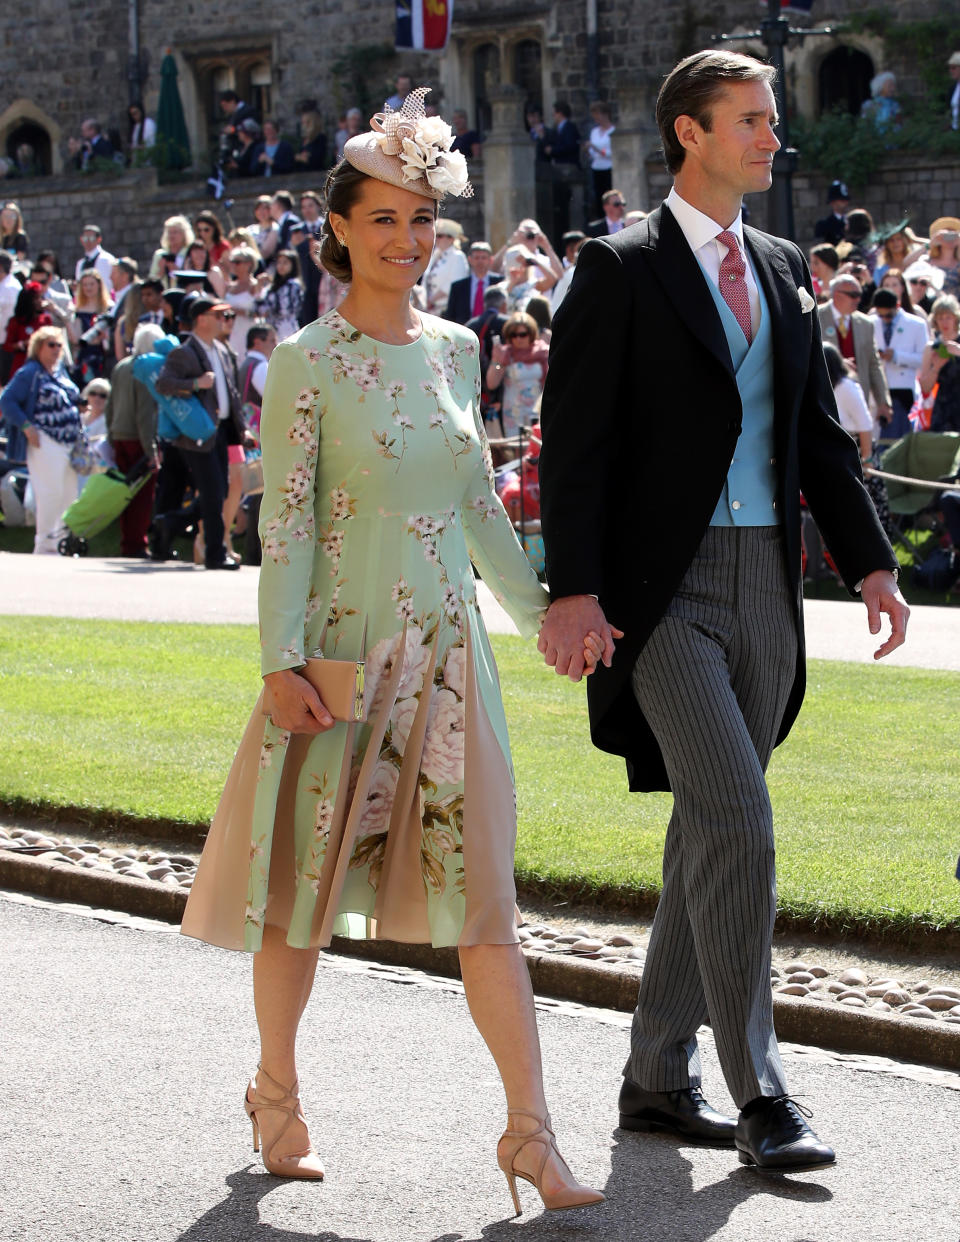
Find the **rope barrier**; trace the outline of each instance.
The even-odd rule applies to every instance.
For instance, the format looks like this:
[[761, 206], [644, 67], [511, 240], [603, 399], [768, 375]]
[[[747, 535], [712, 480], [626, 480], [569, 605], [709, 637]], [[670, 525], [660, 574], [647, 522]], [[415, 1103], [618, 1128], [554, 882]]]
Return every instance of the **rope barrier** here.
[[928, 489], [935, 491], [942, 491], [960, 487], [960, 483], [956, 480], [946, 482], [917, 479], [882, 471], [874, 467], [864, 467], [864, 474], [885, 480]]

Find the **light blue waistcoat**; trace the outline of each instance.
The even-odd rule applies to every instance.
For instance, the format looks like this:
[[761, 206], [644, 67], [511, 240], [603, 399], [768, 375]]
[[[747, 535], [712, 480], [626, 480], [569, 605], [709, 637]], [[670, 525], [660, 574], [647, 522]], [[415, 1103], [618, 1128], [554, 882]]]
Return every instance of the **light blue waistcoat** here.
[[717, 307], [727, 339], [742, 405], [742, 428], [720, 498], [711, 521], [714, 526], [768, 526], [780, 523], [775, 506], [777, 480], [774, 458], [774, 367], [772, 334], [769, 310], [761, 284], [753, 271], [759, 295], [761, 315], [757, 333], [749, 346], [736, 318], [709, 276], [706, 282]]

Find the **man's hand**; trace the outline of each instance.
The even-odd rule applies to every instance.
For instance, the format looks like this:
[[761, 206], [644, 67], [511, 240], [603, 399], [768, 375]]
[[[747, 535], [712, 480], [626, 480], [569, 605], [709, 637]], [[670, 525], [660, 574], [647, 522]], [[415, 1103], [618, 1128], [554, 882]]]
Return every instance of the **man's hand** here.
[[879, 570], [871, 573], [864, 580], [861, 587], [861, 594], [867, 609], [869, 632], [875, 636], [881, 631], [881, 613], [889, 614], [891, 622], [891, 635], [874, 653], [874, 659], [878, 660], [889, 654], [904, 643], [910, 610], [899, 590], [894, 576], [890, 571]]
[[615, 639], [623, 638], [623, 632], [609, 625], [597, 600], [588, 594], [560, 598], [551, 604], [543, 623], [538, 640], [538, 649], [544, 656], [546, 663], [555, 668], [556, 673], [577, 682], [585, 672], [584, 647], [586, 636], [593, 630], [603, 644], [602, 662], [610, 668], [615, 647]]
[[877, 415], [880, 422], [885, 425], [891, 421], [893, 412], [891, 405], [884, 403], [877, 403]]
[[196, 384], [198, 389], [208, 389], [212, 388], [215, 382], [215, 374], [211, 371], [207, 371], [196, 379]]

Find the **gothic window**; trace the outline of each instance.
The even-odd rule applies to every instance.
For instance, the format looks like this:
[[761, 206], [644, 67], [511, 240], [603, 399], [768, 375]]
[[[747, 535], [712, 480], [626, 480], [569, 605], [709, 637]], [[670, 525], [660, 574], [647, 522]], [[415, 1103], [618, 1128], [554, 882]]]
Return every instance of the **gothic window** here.
[[859, 114], [862, 103], [870, 97], [870, 83], [875, 71], [871, 57], [858, 49], [845, 45], [833, 50], [824, 57], [819, 69], [819, 101], [821, 115], [839, 107], [855, 115]]
[[543, 108], [542, 91], [542, 54], [539, 40], [525, 39], [516, 43], [513, 49], [513, 80], [524, 92], [524, 109], [536, 108], [542, 112]]
[[483, 132], [488, 132], [492, 126], [492, 112], [489, 102], [488, 89], [500, 83], [500, 53], [498, 45], [494, 43], [484, 43], [474, 50], [473, 59], [475, 95], [475, 114], [477, 127]]

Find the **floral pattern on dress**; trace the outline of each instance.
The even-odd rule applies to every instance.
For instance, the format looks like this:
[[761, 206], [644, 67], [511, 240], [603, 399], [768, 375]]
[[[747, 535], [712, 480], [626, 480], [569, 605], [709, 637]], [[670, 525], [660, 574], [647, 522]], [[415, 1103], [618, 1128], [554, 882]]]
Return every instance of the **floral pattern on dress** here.
[[[531, 633], [547, 597], [531, 572], [493, 487], [490, 457], [476, 402], [479, 373], [476, 342], [463, 328], [424, 316], [422, 338], [406, 346], [389, 346], [361, 334], [334, 310], [274, 352], [263, 396], [264, 494], [260, 525], [265, 550], [260, 581], [263, 672], [298, 667], [304, 651], [321, 658], [365, 658], [367, 720], [351, 729], [339, 724], [302, 745], [280, 749], [277, 730], [266, 721], [252, 816], [260, 853], [250, 859], [247, 945], [257, 948], [268, 886], [271, 841], [283, 781], [296, 780], [292, 857], [298, 878], [288, 942], [305, 948], [315, 933], [319, 877], [332, 842], [348, 853], [346, 877], [333, 894], [334, 909], [373, 917], [378, 891], [394, 853], [386, 848], [401, 770], [411, 806], [393, 822], [419, 851], [421, 892], [412, 895], [442, 943], [455, 943], [469, 882], [463, 866], [464, 775], [471, 711], [485, 711], [503, 758], [503, 780], [511, 779], [505, 720], [479, 611], [469, 552], [525, 633]], [[482, 804], [465, 821], [484, 832]], [[344, 816], [335, 834], [333, 815]]]

